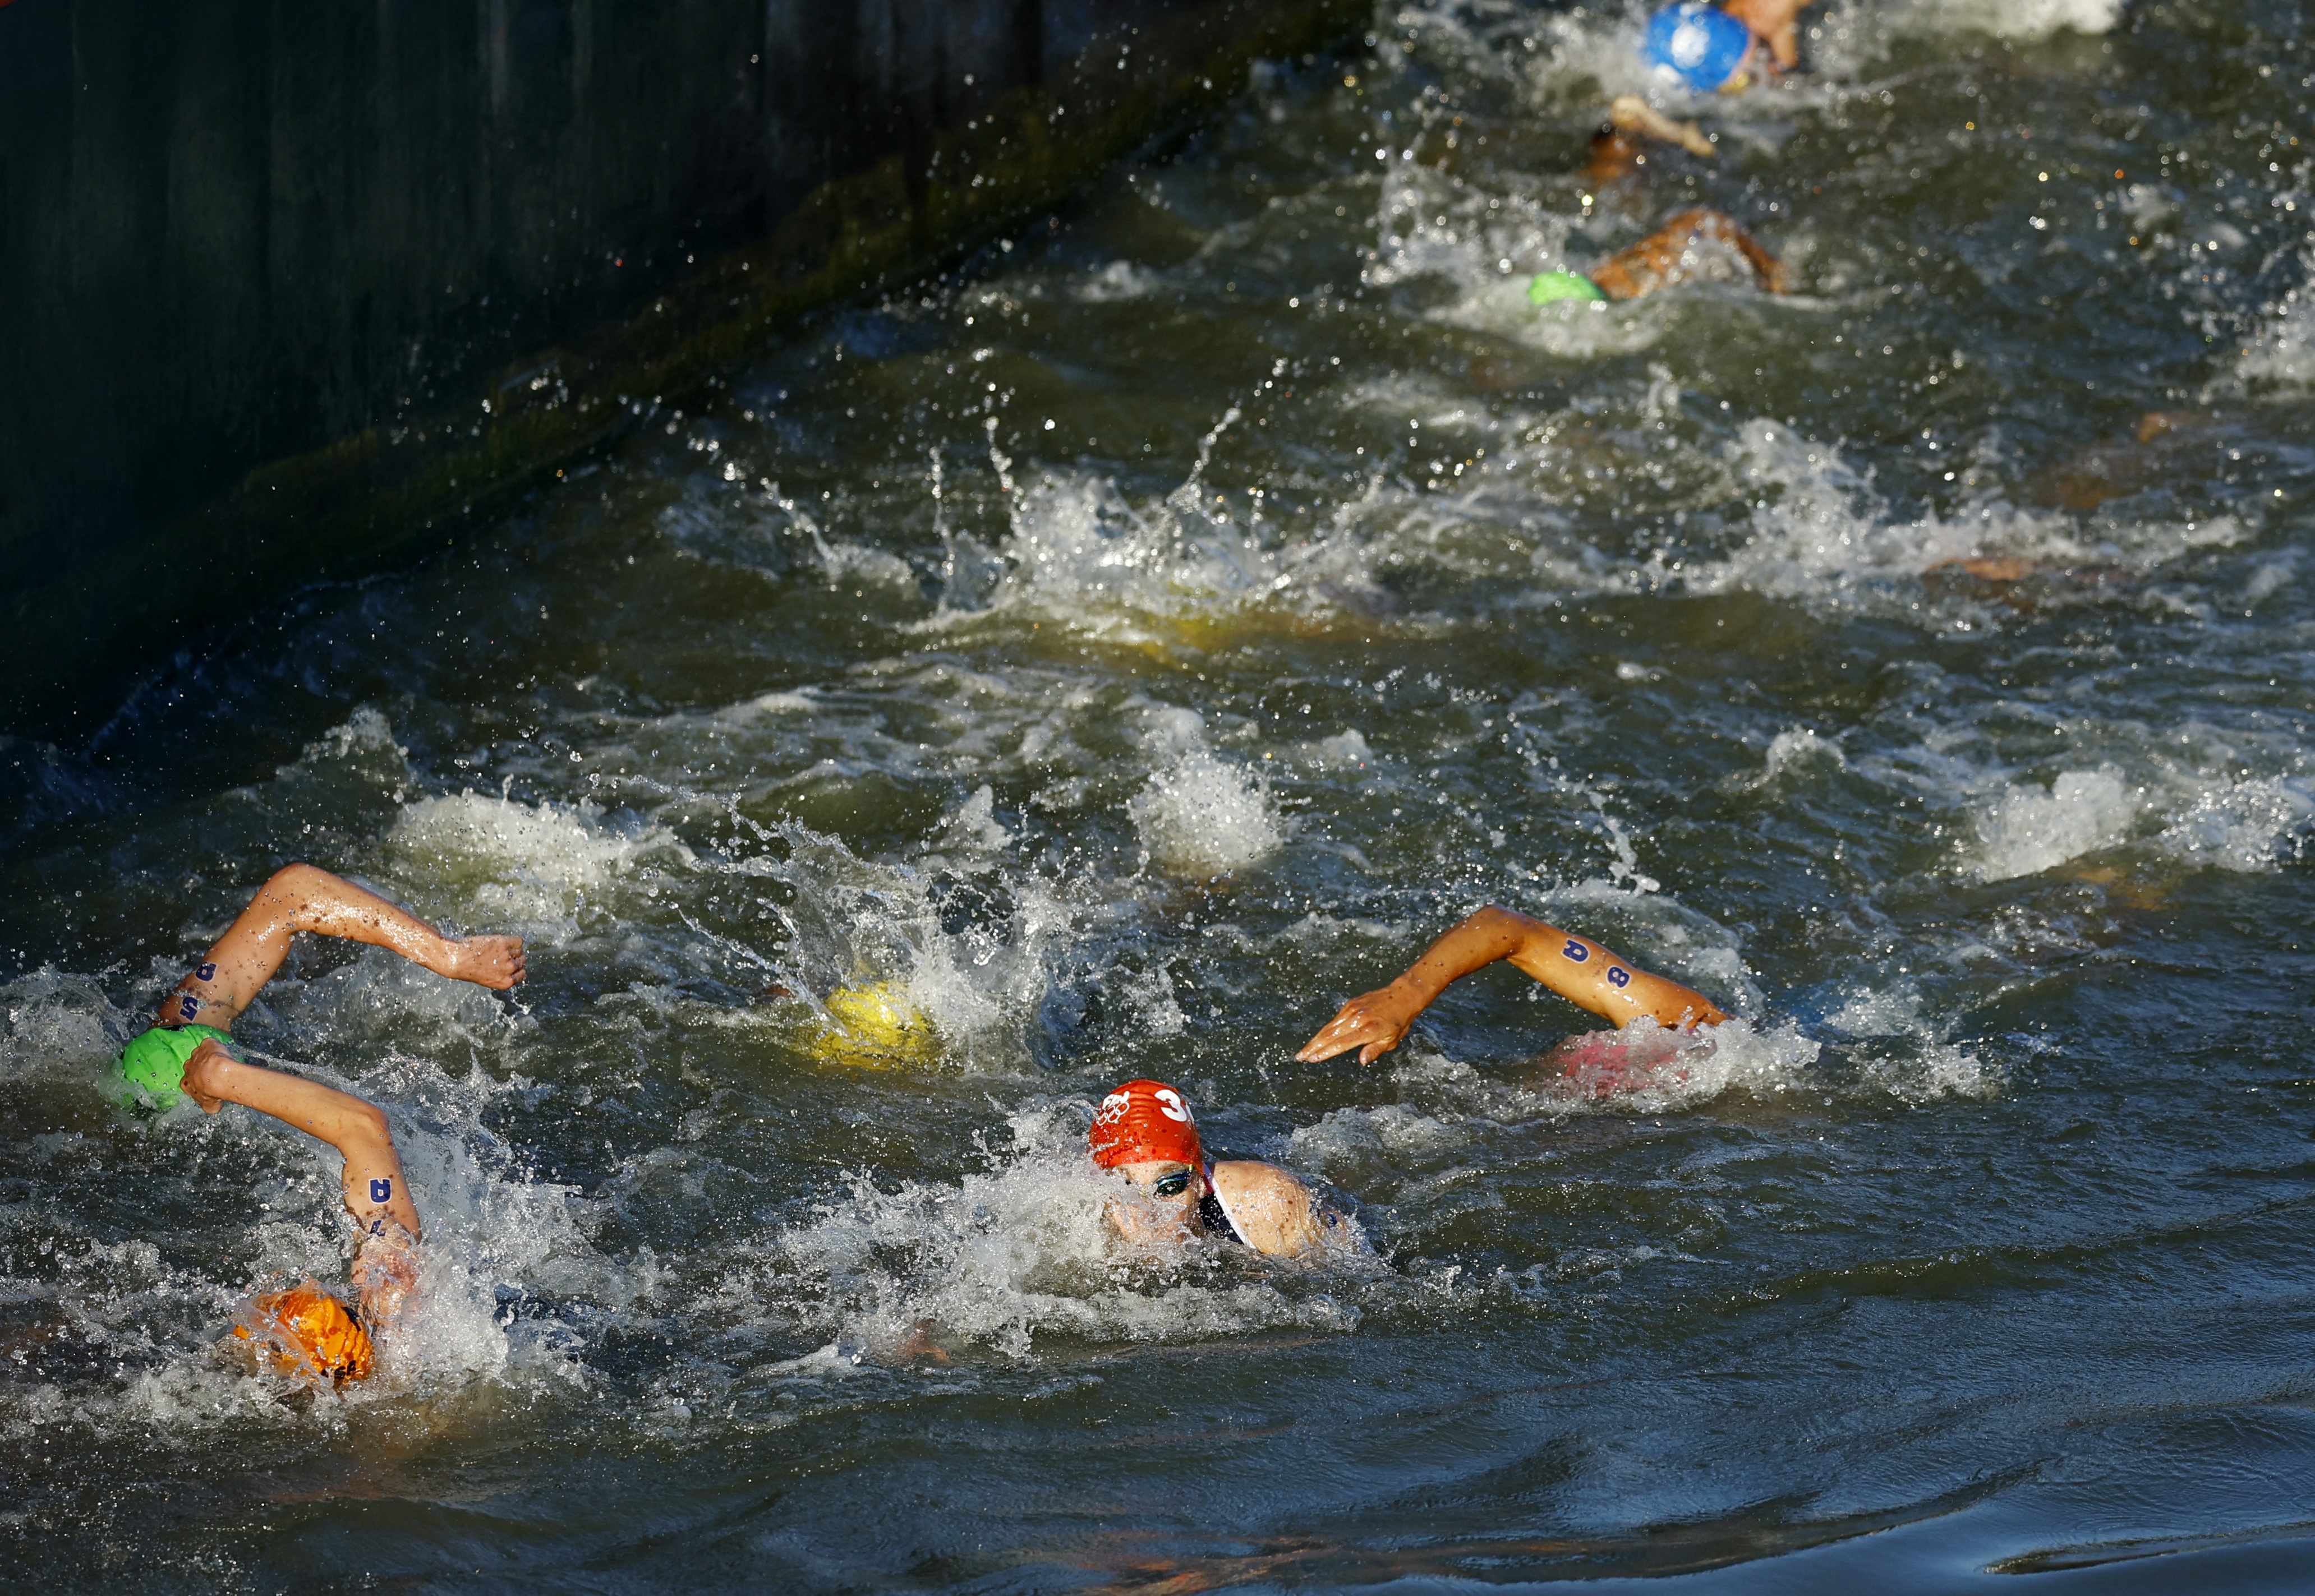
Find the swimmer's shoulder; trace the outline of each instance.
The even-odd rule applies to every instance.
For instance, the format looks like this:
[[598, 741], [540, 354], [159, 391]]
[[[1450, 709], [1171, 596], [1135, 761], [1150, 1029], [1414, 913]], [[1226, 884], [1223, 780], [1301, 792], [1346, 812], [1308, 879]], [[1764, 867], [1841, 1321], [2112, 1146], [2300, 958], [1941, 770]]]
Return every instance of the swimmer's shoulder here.
[[1211, 1187], [1244, 1243], [1268, 1255], [1298, 1257], [1327, 1244], [1358, 1233], [1349, 1220], [1321, 1202], [1307, 1184], [1287, 1170], [1256, 1160], [1230, 1160], [1212, 1166]]

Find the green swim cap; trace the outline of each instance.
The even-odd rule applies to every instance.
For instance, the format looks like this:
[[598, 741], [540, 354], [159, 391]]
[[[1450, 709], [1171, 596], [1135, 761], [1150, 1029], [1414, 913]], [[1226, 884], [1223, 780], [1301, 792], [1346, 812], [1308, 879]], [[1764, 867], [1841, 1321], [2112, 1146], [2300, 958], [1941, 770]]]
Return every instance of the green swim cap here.
[[228, 1033], [195, 1023], [173, 1028], [151, 1027], [129, 1042], [120, 1058], [120, 1078], [113, 1083], [119, 1100], [129, 1108], [148, 1104], [163, 1110], [174, 1105], [187, 1060], [204, 1041], [216, 1040], [233, 1051]]
[[1539, 306], [1571, 299], [1591, 302], [1604, 302], [1606, 296], [1588, 277], [1565, 270], [1556, 270], [1539, 274], [1531, 279], [1527, 289], [1527, 297], [1531, 303]]

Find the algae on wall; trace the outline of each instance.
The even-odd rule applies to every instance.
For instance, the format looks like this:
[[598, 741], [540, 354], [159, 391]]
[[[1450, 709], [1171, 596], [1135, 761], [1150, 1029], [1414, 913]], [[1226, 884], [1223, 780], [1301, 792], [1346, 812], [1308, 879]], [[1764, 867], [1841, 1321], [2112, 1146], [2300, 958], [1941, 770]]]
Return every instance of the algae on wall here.
[[924, 270], [1044, 205], [1172, 117], [1233, 89], [1256, 56], [1307, 47], [1365, 18], [1365, 0], [381, 0], [359, 7], [282, 7], [229, 0], [194, 9], [147, 0], [15, 0], [0, 16], [0, 547], [18, 571], [0, 625], [0, 729], [69, 738], [88, 734], [137, 673], [300, 582], [358, 569], [441, 538], [479, 502], [599, 441], [621, 423], [621, 395], [679, 396], [813, 305]]

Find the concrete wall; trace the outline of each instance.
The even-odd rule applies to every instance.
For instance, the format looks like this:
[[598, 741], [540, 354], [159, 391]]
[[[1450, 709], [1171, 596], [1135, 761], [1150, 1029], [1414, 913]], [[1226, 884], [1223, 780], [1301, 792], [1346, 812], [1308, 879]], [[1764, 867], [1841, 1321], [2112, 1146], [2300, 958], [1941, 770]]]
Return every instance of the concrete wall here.
[[673, 395], [741, 358], [803, 307], [914, 271], [1064, 191], [1170, 117], [1239, 84], [1253, 55], [1313, 45], [1365, 19], [1366, 0], [0, 0], [0, 548], [13, 579], [0, 601], [0, 729], [74, 740], [90, 731], [136, 674], [294, 585], [431, 545], [485, 501], [615, 430], [614, 388]]

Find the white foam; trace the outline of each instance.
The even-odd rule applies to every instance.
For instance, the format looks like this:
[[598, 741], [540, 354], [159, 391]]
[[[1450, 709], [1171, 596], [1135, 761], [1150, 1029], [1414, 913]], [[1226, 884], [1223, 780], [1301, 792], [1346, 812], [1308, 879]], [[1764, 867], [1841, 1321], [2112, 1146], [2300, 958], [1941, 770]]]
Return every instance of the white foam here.
[[2315, 385], [2315, 294], [2311, 294], [2308, 279], [2315, 270], [2315, 249], [2304, 249], [2292, 287], [2264, 306], [2252, 330], [2247, 333], [2235, 366], [2240, 377], [2256, 389], [2302, 391]]
[[2160, 834], [2158, 843], [2169, 853], [2186, 863], [2248, 872], [2271, 869], [2286, 858], [2303, 858], [2309, 829], [2315, 821], [2315, 786], [2302, 776], [2269, 776], [2214, 784], [2200, 789]]
[[1752, 534], [1721, 561], [1699, 561], [1690, 582], [1706, 591], [1747, 590], [1809, 601], [1885, 607], [1897, 599], [1891, 585], [1907, 583], [1931, 566], [1998, 550], [2064, 565], [2113, 554], [2087, 548], [2075, 539], [2071, 522], [2058, 514], [2035, 514], [1999, 501], [1965, 508], [1949, 519], [1933, 510], [1903, 517], [1832, 447], [1805, 439], [1781, 422], [1756, 418], [1744, 421], [1725, 457], [1725, 491], [1752, 503]]
[[[1007, 879], [1010, 912], [999, 920], [972, 920], [953, 932], [945, 928], [926, 871], [911, 864], [861, 859], [840, 840], [790, 822], [778, 829], [789, 856], [767, 872], [797, 889], [793, 905], [782, 911], [793, 935], [784, 959], [805, 989], [820, 992], [869, 984], [892, 984], [941, 1035], [945, 1055], [953, 1061], [1016, 1068], [1026, 1052], [1025, 1028], [1049, 988], [1047, 955], [1079, 922], [1078, 911], [1049, 887], [1031, 878]], [[927, 867], [962, 871], [995, 870], [1007, 838], [982, 788], [949, 820], [936, 844], [947, 849], [923, 861]]]
[[2041, 873], [2084, 855], [2117, 847], [2128, 838], [2139, 811], [2139, 794], [2112, 768], [2062, 772], [2046, 789], [2031, 784], [2010, 785], [1992, 794], [1976, 815], [1975, 874], [1990, 882]]
[[1835, 768], [1846, 768], [1847, 759], [1839, 744], [1823, 738], [1811, 728], [1798, 728], [1780, 732], [1772, 740], [1764, 759], [1763, 780], [1770, 780], [1805, 762], [1829, 759]]
[[1039, 1337], [1062, 1335], [1101, 1342], [1192, 1340], [1287, 1327], [1333, 1333], [1356, 1328], [1359, 1312], [1326, 1290], [1329, 1272], [1375, 1267], [1349, 1253], [1317, 1263], [1273, 1262], [1216, 1243], [1140, 1249], [1123, 1243], [1105, 1215], [1110, 1204], [1134, 1200], [1130, 1188], [1095, 1170], [1083, 1153], [1083, 1109], [1033, 1110], [1009, 1119], [1016, 1149], [952, 1185], [904, 1182], [889, 1190], [861, 1175], [811, 1222], [776, 1232], [737, 1260], [716, 1289], [716, 1301], [743, 1312], [776, 1302], [809, 1334], [834, 1334], [836, 1346], [889, 1355], [918, 1341], [971, 1343], [1015, 1358], [1029, 1355]]
[[[1838, 4], [1814, 6], [1801, 14], [1805, 59], [1834, 94], [1870, 86], [1867, 80], [1903, 43], [1925, 39], [1959, 40], [1986, 35], [2027, 45], [2068, 31], [2095, 37], [2111, 31], [2121, 12], [2121, 0], [1844, 0]], [[1755, 94], [1742, 97], [1757, 102], [1784, 96]]]
[[687, 868], [693, 862], [689, 850], [671, 836], [652, 827], [628, 833], [612, 829], [592, 806], [532, 805], [468, 792], [424, 799], [405, 807], [385, 840], [388, 855], [412, 882], [457, 902], [469, 927], [569, 927], [583, 904], [599, 900], [632, 876], [640, 876], [644, 896], [656, 894], [649, 878], [660, 868]]
[[1589, 99], [1602, 102], [1619, 94], [1638, 93], [1659, 104], [1680, 107], [1710, 96], [1696, 96], [1653, 70], [1641, 53], [1647, 19], [1655, 6], [1628, 0], [1625, 4], [1586, 7], [1582, 15], [1557, 11], [1538, 18], [1531, 31], [1540, 45], [1527, 70], [1536, 97], [1553, 106]]
[[1974, 725], [1934, 732], [1920, 745], [1892, 758], [1868, 757], [1858, 762], [1860, 776], [1920, 794], [1935, 811], [1946, 813], [1958, 869], [1981, 880], [1998, 882], [2052, 870], [2094, 854], [2126, 849], [2142, 869], [2148, 853], [2190, 866], [2261, 871], [2302, 856], [2315, 813], [2315, 763], [2284, 733], [2242, 727], [2226, 732], [2193, 720], [2160, 725], [2082, 716], [2046, 719], [2082, 762], [2045, 780], [2025, 776], [1995, 758], [1988, 738]]
[[1906, 1044], [1896, 1056], [1874, 1055], [1864, 1060], [1865, 1080], [1894, 1096], [1916, 1104], [1952, 1097], [1988, 1097], [1999, 1092], [2002, 1079], [1996, 1069], [1946, 1038], [1943, 1026], [1925, 1016], [1923, 998], [1917, 987], [1907, 980], [1889, 989], [1855, 988], [1840, 1008], [1827, 1017], [1826, 1027], [1852, 1039], [1893, 1039]]
[[1832, 446], [1805, 439], [1780, 422], [1756, 418], [1745, 421], [1722, 457], [1723, 482], [1711, 495], [1749, 502], [1749, 528], [1742, 543], [1722, 554], [1702, 550], [1688, 558], [1681, 576], [1694, 590], [1711, 592], [1743, 590], [1796, 600], [1816, 609], [1861, 609], [1967, 631], [1985, 623], [1970, 601], [1951, 598], [1924, 606], [1918, 578], [1936, 568], [1980, 555], [2015, 557], [2060, 575], [2074, 568], [2153, 570], [2199, 551], [2239, 545], [2253, 534], [2235, 515], [2100, 516], [2085, 522], [2064, 511], [2025, 508], [1996, 496], [1903, 512]]
[[1012, 842], [1012, 833], [994, 817], [994, 788], [985, 783], [971, 794], [963, 805], [936, 829], [931, 846], [976, 863], [989, 863]]
[[1469, 1131], [1461, 1126], [1399, 1104], [1333, 1111], [1314, 1124], [1297, 1128], [1289, 1137], [1286, 1155], [1296, 1164], [1352, 1187], [1366, 1185], [1379, 1178], [1452, 1158], [1470, 1144]]
[[[2068, 30], [2087, 35], [2101, 35], [2112, 30], [2121, 12], [2121, 0], [1897, 0], [1896, 4], [1876, 3], [1870, 7], [1892, 31], [1946, 35], [1970, 32], [1989, 33], [2000, 38], [2023, 40], [2038, 40]], [[1863, 11], [1863, 5], [1847, 9]]]
[[573, 1338], [536, 1320], [501, 1323], [497, 1293], [501, 1285], [528, 1293], [583, 1294], [606, 1308], [622, 1308], [635, 1296], [638, 1281], [590, 1247], [579, 1224], [575, 1187], [510, 1176], [512, 1157], [483, 1123], [483, 1113], [495, 1097], [532, 1086], [519, 1077], [501, 1084], [476, 1071], [456, 1080], [428, 1061], [398, 1057], [368, 1074], [361, 1084], [364, 1093], [391, 1104], [397, 1145], [427, 1231], [420, 1249], [421, 1306], [382, 1350], [382, 1371], [430, 1381], [483, 1375], [511, 1379], [518, 1370], [558, 1380], [577, 1379], [577, 1369], [564, 1355]]
[[1374, 761], [1375, 755], [1362, 732], [1353, 728], [1303, 745], [1302, 752], [1307, 763], [1324, 768], [1346, 769], [1364, 768]]
[[[1147, 510], [1131, 505], [1108, 479], [1078, 472], [1044, 473], [1016, 497], [1005, 554], [1007, 565], [984, 608], [1015, 616], [1049, 615], [1097, 635], [1124, 642], [1172, 641], [1176, 618], [1226, 612], [1275, 590], [1281, 573], [1274, 555], [1227, 510], [1211, 506], [1195, 490]], [[979, 612], [951, 609], [935, 623], [953, 625]]]
[[[1802, 1073], [1818, 1059], [1821, 1048], [1789, 1020], [1761, 1027], [1740, 1017], [1685, 1034], [1665, 1061], [1623, 1075], [1610, 1083], [1584, 1076], [1557, 1083], [1538, 1083], [1539, 1095], [1564, 1098], [1572, 1109], [1591, 1101], [1614, 1110], [1646, 1113], [1681, 1111], [1713, 1100], [1734, 1089], [1770, 1095], [1789, 1091], [1801, 1083]], [[1619, 1043], [1645, 1058], [1672, 1042], [1654, 1020], [1642, 1016], [1618, 1033]]]
[[1083, 276], [1071, 286], [1072, 297], [1087, 303], [1115, 303], [1145, 298], [1160, 288], [1163, 279], [1153, 270], [1123, 259], [1113, 261], [1100, 270]]
[[[96, 1083], [109, 1073], [127, 1040], [150, 1022], [116, 1007], [95, 980], [43, 968], [0, 985], [0, 1078], [13, 1082], [83, 1079]], [[170, 980], [182, 976], [183, 971], [172, 963]]]
[[1286, 832], [1263, 782], [1242, 767], [1219, 758], [1206, 741], [1202, 716], [1184, 708], [1159, 712], [1149, 740], [1157, 767], [1129, 809], [1150, 860], [1170, 874], [1210, 877], [1242, 872], [1261, 861], [1283, 843]]

